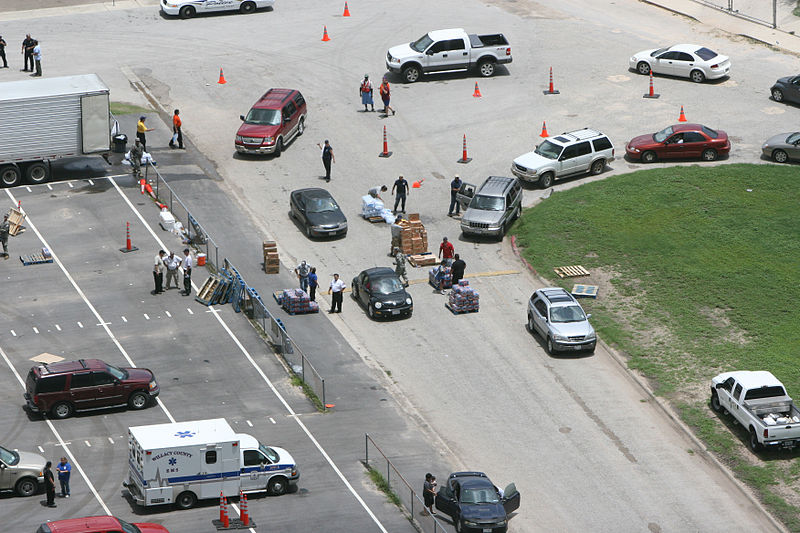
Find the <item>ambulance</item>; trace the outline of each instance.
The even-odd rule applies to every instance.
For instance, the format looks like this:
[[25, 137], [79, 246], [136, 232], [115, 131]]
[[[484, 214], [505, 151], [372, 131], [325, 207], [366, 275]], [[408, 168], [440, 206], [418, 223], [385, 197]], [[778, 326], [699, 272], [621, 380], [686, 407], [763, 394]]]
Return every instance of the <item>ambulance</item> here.
[[219, 498], [221, 492], [227, 497], [238, 495], [239, 491], [246, 493], [263, 492], [278, 495], [285, 493], [291, 484], [299, 479], [299, 471], [292, 456], [284, 449], [262, 444], [252, 436], [235, 432], [224, 418], [132, 427], [128, 431], [129, 459], [129, 474], [123, 485], [137, 504], [143, 506], [173, 504], [180, 509], [190, 509], [201, 499]]

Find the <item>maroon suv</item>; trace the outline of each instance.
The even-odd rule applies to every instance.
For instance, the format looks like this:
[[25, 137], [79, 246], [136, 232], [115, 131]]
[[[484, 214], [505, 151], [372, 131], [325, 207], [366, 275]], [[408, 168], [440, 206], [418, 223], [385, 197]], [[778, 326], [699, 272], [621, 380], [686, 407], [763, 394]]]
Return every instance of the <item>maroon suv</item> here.
[[287, 143], [304, 132], [306, 115], [306, 103], [299, 90], [274, 88], [269, 90], [255, 103], [246, 116], [239, 116], [243, 123], [237, 132], [235, 140], [235, 147], [238, 153], [257, 154], [273, 154], [278, 157]]
[[159, 394], [160, 390], [153, 373], [148, 369], [134, 368], [117, 368], [98, 359], [81, 359], [77, 361], [67, 361], [50, 364], [44, 364], [32, 367], [27, 376], [25, 398], [29, 409], [33, 412], [50, 413], [55, 418], [61, 419], [69, 417], [77, 410], [115, 406], [127, 404], [131, 409], [143, 409]]

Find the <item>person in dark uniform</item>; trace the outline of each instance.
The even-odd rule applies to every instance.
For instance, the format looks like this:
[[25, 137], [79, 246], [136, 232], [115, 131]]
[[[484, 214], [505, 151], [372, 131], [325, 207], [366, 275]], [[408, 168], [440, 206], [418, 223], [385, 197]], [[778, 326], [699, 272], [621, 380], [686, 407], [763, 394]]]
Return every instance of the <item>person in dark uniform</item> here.
[[54, 475], [51, 469], [52, 465], [52, 461], [47, 461], [44, 472], [47, 503], [47, 507], [56, 507], [55, 500], [55, 480]]
[[405, 214], [406, 204], [406, 197], [410, 190], [407, 180], [402, 175], [394, 182], [391, 193], [395, 195], [395, 199], [393, 211], [393, 214], [397, 215], [398, 205], [402, 204], [401, 211]]
[[325, 178], [328, 183], [330, 181], [331, 167], [331, 163], [335, 163], [335, 157], [332, 148], [329, 143], [329, 139], [324, 141], [324, 146], [321, 146], [318, 142], [317, 145], [322, 151], [322, 159], [326, 174]]
[[[34, 68], [33, 51], [34, 44], [34, 40], [31, 38], [30, 34], [26, 34], [26, 38], [22, 41], [22, 52], [24, 55], [24, 67], [23, 71], [28, 72], [28, 71], [33, 72]], [[30, 69], [27, 67], [30, 63]]]
[[460, 258], [459, 254], [454, 254], [454, 260], [451, 266], [452, 284], [454, 286], [458, 285], [458, 282], [463, 279], [466, 266], [466, 263]]
[[453, 214], [458, 215], [460, 214], [460, 205], [457, 200], [457, 194], [462, 186], [463, 182], [461, 181], [460, 176], [456, 174], [451, 182], [450, 187], [450, 192], [451, 200], [448, 213], [448, 216], [452, 216]]
[[4, 64], [2, 68], [8, 68], [7, 60], [5, 50], [5, 48], [7, 45], [6, 41], [3, 40], [2, 36], [0, 36], [0, 58], [2, 58]]

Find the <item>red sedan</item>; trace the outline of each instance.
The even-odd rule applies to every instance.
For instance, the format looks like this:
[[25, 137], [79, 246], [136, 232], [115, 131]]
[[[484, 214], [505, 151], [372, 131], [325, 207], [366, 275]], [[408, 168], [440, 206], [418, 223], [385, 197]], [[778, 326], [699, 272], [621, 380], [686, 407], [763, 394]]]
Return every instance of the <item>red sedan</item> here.
[[728, 136], [724, 131], [712, 129], [700, 124], [676, 124], [668, 127], [656, 133], [635, 137], [626, 145], [626, 151], [629, 158], [647, 163], [651, 163], [659, 159], [680, 159], [699, 158], [705, 161], [712, 161], [729, 153], [730, 147]]

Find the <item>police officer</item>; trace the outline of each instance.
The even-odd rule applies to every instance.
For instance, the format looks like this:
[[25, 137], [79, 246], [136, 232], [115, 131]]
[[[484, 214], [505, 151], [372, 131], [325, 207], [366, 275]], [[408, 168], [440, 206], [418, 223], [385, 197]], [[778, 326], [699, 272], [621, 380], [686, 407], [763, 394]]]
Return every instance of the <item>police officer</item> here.
[[[33, 72], [34, 68], [33, 52], [34, 42], [30, 34], [26, 34], [26, 38], [22, 41], [22, 52], [24, 55], [24, 67], [23, 71], [28, 72], [28, 71]], [[30, 69], [27, 67], [30, 63]]]
[[6, 57], [5, 48], [7, 44], [3, 39], [1, 35], [0, 37], [0, 58], [2, 58], [4, 64], [2, 68], [8, 68], [7, 60]]

